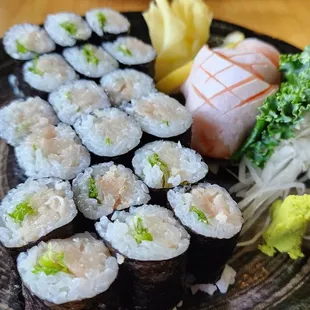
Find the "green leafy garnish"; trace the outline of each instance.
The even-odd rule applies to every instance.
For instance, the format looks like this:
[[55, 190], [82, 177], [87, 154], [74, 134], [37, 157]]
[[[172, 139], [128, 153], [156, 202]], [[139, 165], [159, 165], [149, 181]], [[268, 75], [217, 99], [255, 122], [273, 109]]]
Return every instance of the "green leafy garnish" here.
[[100, 24], [101, 28], [104, 28], [105, 25], [107, 20], [106, 16], [101, 12], [98, 12], [97, 15], [98, 20]]
[[68, 91], [68, 92], [65, 93], [65, 97], [70, 101], [72, 100], [72, 93]]
[[66, 21], [60, 24], [60, 26], [71, 36], [75, 36], [77, 32], [77, 28], [75, 24], [68, 21]]
[[26, 53], [30, 51], [22, 44], [17, 40], [16, 41], [16, 46], [17, 52], [21, 54], [25, 54]]
[[162, 122], [164, 123], [162, 124], [165, 124], [168, 128], [170, 125], [168, 120], [167, 120]]
[[125, 45], [121, 44], [120, 46], [119, 44], [118, 50], [124, 54], [124, 55], [128, 56], [132, 56], [132, 53]]
[[156, 165], [158, 165], [160, 169], [163, 173], [163, 187], [165, 188], [169, 188], [170, 186], [168, 182], [168, 180], [170, 176], [170, 172], [168, 167], [166, 163], [160, 159], [158, 154], [156, 153], [155, 153], [148, 157], [148, 161], [152, 167]]
[[90, 45], [86, 45], [82, 48], [82, 52], [84, 56], [85, 57], [87, 62], [93, 64], [98, 65], [99, 63], [99, 59], [96, 57], [94, 52], [91, 46]]
[[106, 138], [105, 141], [106, 144], [111, 145], [112, 143], [110, 138]]
[[94, 178], [92, 177], [89, 178], [88, 190], [88, 194], [89, 198], [97, 199], [96, 200], [101, 204], [100, 198], [99, 200], [98, 198], [98, 190], [96, 186], [96, 182]]
[[21, 223], [28, 214], [35, 214], [36, 212], [32, 207], [29, 202], [25, 201], [21, 203], [17, 205], [16, 205], [15, 209], [12, 213], [8, 213], [9, 216], [17, 223]]
[[38, 56], [36, 55], [33, 60], [32, 63], [32, 68], [31, 66], [28, 70], [33, 73], [38, 75], [43, 76], [44, 72], [37, 68], [38, 64]]
[[257, 118], [256, 124], [250, 135], [243, 145], [231, 158], [238, 161], [244, 154], [258, 167], [263, 168], [266, 163], [282, 140], [286, 140], [295, 137], [296, 126], [303, 119], [305, 112], [310, 111], [310, 45], [302, 53], [294, 55], [281, 55], [279, 64], [280, 70], [284, 72], [284, 80], [281, 84], [278, 92], [271, 96], [267, 97], [263, 105], [260, 109], [261, 114]]
[[135, 226], [134, 237], [137, 243], [139, 244], [143, 241], [153, 241], [153, 238], [151, 233], [149, 233], [148, 229], [143, 226], [142, 218], [138, 217]]
[[47, 250], [39, 259], [32, 272], [36, 274], [42, 272], [43, 272], [47, 275], [53, 275], [59, 272], [69, 273], [70, 275], [70, 271], [64, 262], [64, 253], [62, 252], [60, 253], [53, 251], [51, 246], [49, 246]]
[[37, 146], [34, 144], [33, 143], [32, 147], [35, 152], [37, 150]]
[[198, 217], [198, 220], [206, 224], [210, 223], [209, 222], [204, 212], [200, 210], [194, 206], [191, 206], [190, 211], [196, 213]]
[[77, 112], [81, 112], [82, 108], [81, 110], [81, 107], [78, 107], [76, 111]]

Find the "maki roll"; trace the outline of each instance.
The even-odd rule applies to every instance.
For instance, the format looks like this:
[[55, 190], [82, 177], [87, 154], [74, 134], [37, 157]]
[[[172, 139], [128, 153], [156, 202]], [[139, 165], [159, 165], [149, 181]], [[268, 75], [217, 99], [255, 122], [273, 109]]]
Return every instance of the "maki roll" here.
[[16, 146], [26, 138], [30, 134], [41, 129], [48, 124], [55, 125], [59, 122], [51, 106], [45, 101], [38, 97], [30, 97], [26, 99], [20, 99], [12, 101], [11, 103], [0, 110], [0, 137], [6, 140], [11, 146]]
[[67, 237], [73, 234], [73, 220], [77, 214], [77, 210], [73, 200], [73, 194], [69, 182], [51, 178], [44, 179], [27, 179], [25, 183], [20, 184], [15, 188], [9, 191], [2, 201], [0, 209], [0, 240], [3, 245], [8, 248], [17, 251], [21, 251], [31, 244], [36, 242], [41, 239], [46, 239], [57, 236]]
[[82, 17], [73, 13], [62, 12], [54, 14], [48, 15], [45, 21], [44, 26], [46, 30], [50, 36], [58, 45], [63, 46], [71, 46], [75, 45], [79, 40], [84, 41], [90, 38], [92, 32], [88, 24], [84, 21]]
[[78, 72], [82, 74], [87, 77], [98, 78], [118, 68], [118, 62], [111, 56], [100, 47], [94, 46], [96, 45], [87, 44], [79, 47], [75, 47], [67, 48], [63, 51], [63, 55], [70, 65]]
[[179, 143], [168, 141], [159, 140], [146, 144], [135, 152], [132, 162], [135, 174], [139, 176], [150, 188], [152, 200], [150, 202], [165, 205], [167, 202], [167, 190], [170, 188], [175, 187], [181, 184], [196, 183], [205, 177], [208, 171], [208, 166], [202, 159], [202, 157], [192, 149], [186, 148]]
[[55, 177], [68, 180], [72, 179], [89, 166], [90, 162], [90, 155], [86, 148], [81, 143], [76, 134], [70, 126], [61, 123], [56, 126], [49, 125], [45, 127], [40, 131], [37, 131], [31, 134], [19, 145], [15, 149], [16, 158], [20, 167], [25, 170], [26, 176], [39, 178], [46, 177]]
[[62, 56], [55, 54], [47, 54], [38, 57], [31, 61], [26, 62], [23, 67], [23, 77], [25, 82], [29, 84], [33, 88], [45, 92], [52, 92], [63, 84], [70, 81], [76, 80], [78, 77], [74, 70], [69, 66]]
[[109, 245], [113, 252], [118, 253], [119, 257], [123, 262], [120, 266], [120, 283], [122, 283], [121, 294], [124, 303], [127, 309], [169, 310], [176, 306], [183, 298], [183, 283], [185, 272], [185, 267], [186, 259], [185, 254], [189, 246], [190, 240], [189, 234], [185, 230], [173, 216], [172, 212], [165, 208], [155, 205], [145, 205], [135, 208], [130, 208], [129, 212], [122, 211], [116, 212], [113, 216], [110, 222], [107, 217], [103, 217], [95, 225], [96, 229], [99, 234]]
[[49, 53], [55, 49], [55, 44], [48, 35], [45, 30], [36, 25], [26, 23], [22, 24], [15, 25], [8, 30], [5, 35], [3, 39], [3, 45], [5, 50], [9, 56], [15, 59], [22, 60], [26, 60], [34, 58], [38, 54]]
[[128, 102], [134, 99], [139, 99], [151, 93], [156, 91], [153, 79], [152, 79], [147, 75], [141, 72], [131, 69], [120, 69], [112, 72], [102, 77], [100, 81], [101, 85], [108, 95], [112, 104], [116, 106], [120, 105], [124, 102]]
[[139, 124], [130, 116], [124, 112], [116, 108], [104, 108], [106, 109], [96, 110], [89, 114], [83, 115], [75, 122], [74, 126], [75, 130], [80, 137], [83, 143], [88, 149], [91, 152], [97, 155], [107, 157], [116, 157], [127, 153], [135, 148], [140, 142], [142, 136], [142, 132]]
[[113, 42], [109, 42], [103, 43], [103, 48], [115, 58], [119, 61], [122, 67], [128, 67], [136, 69], [146, 73], [150, 75], [150, 76], [154, 76], [154, 68], [156, 53], [153, 47], [134, 37], [127, 36], [123, 36], [118, 38]]
[[149, 191], [146, 185], [134, 175], [130, 169], [122, 165], [116, 165], [112, 162], [91, 166], [85, 172], [78, 175], [76, 179], [74, 179], [72, 184], [73, 186], [74, 197], [79, 211], [82, 212], [85, 217], [94, 220], [96, 220], [103, 216], [109, 215], [116, 210], [120, 210], [128, 208], [132, 206], [145, 204], [150, 200]]
[[89, 113], [96, 109], [104, 108], [110, 106], [109, 100], [102, 88], [92, 81], [86, 80], [78, 80], [66, 84], [62, 86], [55, 91], [50, 94], [48, 100], [53, 107], [59, 118], [63, 122], [72, 126], [76, 120], [80, 115]]
[[93, 9], [86, 12], [85, 16], [87, 21], [89, 25], [92, 29], [99, 37], [103, 37], [103, 39], [108, 40], [115, 39], [119, 35], [128, 33], [130, 28], [130, 23], [128, 19], [124, 15], [110, 8], [96, 8], [98, 9]]
[[157, 93], [152, 93], [140, 99], [132, 99], [130, 103], [126, 103], [121, 106], [127, 113], [135, 118], [139, 123], [143, 131], [147, 133], [147, 142], [153, 141], [159, 138], [168, 138], [176, 142], [180, 141], [183, 145], [190, 146], [192, 118], [191, 113], [175, 99], [159, 92]]
[[116, 260], [109, 252], [102, 241], [95, 239], [91, 234], [87, 233], [78, 234], [66, 239], [56, 239], [46, 242], [41, 242], [27, 251], [20, 254], [17, 259], [17, 268], [23, 283], [23, 292], [25, 299], [26, 309], [37, 309], [41, 310], [52, 309], [86, 309], [90, 310], [97, 309], [106, 309], [117, 310], [119, 305], [118, 300], [118, 293], [116, 280], [118, 273], [118, 265]]
[[227, 261], [231, 256], [236, 245], [237, 241], [243, 222], [242, 214], [236, 203], [231, 197], [226, 190], [216, 185], [212, 185], [205, 182], [191, 188], [176, 188], [168, 191], [168, 201], [176, 216], [181, 222], [191, 235], [191, 242], [188, 253], [188, 271], [194, 275], [195, 283], [214, 283], [219, 279]]

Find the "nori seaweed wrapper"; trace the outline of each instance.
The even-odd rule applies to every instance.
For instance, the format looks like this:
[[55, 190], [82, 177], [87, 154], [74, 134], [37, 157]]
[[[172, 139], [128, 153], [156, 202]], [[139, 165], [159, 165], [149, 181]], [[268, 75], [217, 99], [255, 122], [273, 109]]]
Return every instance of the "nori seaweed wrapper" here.
[[168, 205], [167, 192], [172, 188], [163, 188], [159, 189], [155, 188], [150, 188], [149, 186], [149, 193], [151, 197], [151, 199], [148, 204], [153, 204], [162, 206], [166, 207]]
[[141, 64], [131, 65], [124, 64], [120, 62], [119, 63], [119, 68], [122, 69], [133, 69], [144, 73], [148, 75], [152, 78], [154, 79], [155, 73], [155, 59], [150, 62]]
[[145, 145], [145, 144], [159, 140], [168, 141], [172, 141], [177, 143], [180, 142], [182, 146], [189, 148], [190, 148], [191, 143], [192, 131], [192, 126], [183, 133], [179, 135], [166, 138], [158, 137], [145, 132], [143, 132], [143, 135], [141, 141], [141, 145]]
[[[176, 257], [167, 260], [157, 261], [143, 261], [132, 259], [126, 257], [123, 263], [119, 267], [119, 274], [121, 286], [121, 302], [125, 309], [132, 310], [171, 310], [183, 299], [187, 251]], [[106, 242], [111, 252], [115, 254], [117, 251], [114, 250], [108, 242]]]
[[49, 309], [54, 310], [108, 310], [116, 310], [120, 309], [119, 295], [119, 282], [117, 278], [106, 291], [92, 298], [74, 301], [58, 305], [42, 300], [38, 297], [31, 293], [31, 291], [23, 284], [23, 295], [25, 299], [25, 310], [45, 310]]
[[[52, 239], [66, 238], [70, 237], [76, 233], [77, 229], [80, 225], [78, 221], [78, 216], [76, 216], [71, 222], [67, 224], [52, 231], [46, 235], [42, 237], [36, 241], [31, 242], [25, 245], [26, 246], [11, 248], [5, 248], [12, 257], [14, 259], [22, 252], [26, 251], [30, 248], [36, 245], [40, 242], [43, 241], [45, 242]], [[81, 230], [84, 232], [85, 230], [83, 226], [83, 230], [81, 226]]]
[[20, 310], [24, 309], [24, 301], [22, 295], [22, 285], [14, 262], [7, 252], [5, 248], [0, 244], [0, 253], [1, 257], [0, 266], [0, 275], [1, 273], [0, 282], [0, 309]]
[[195, 277], [194, 284], [209, 283], [214, 283], [219, 280], [223, 270], [227, 262], [231, 257], [235, 248], [240, 232], [229, 239], [223, 239], [207, 237], [196, 233], [189, 228], [183, 225], [191, 236], [188, 252], [187, 271]]

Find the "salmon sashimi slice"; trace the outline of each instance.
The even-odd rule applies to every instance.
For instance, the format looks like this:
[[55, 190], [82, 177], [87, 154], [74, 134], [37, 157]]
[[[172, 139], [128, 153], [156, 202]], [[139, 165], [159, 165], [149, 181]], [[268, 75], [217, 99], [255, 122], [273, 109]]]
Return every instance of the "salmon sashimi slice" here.
[[222, 48], [212, 50], [205, 46], [200, 50], [196, 57], [189, 77], [181, 89], [186, 99], [186, 106], [193, 115], [192, 147], [203, 155], [218, 158], [229, 158], [239, 147], [254, 125], [256, 117], [259, 112], [258, 108], [262, 105], [267, 96], [271, 95], [277, 91], [280, 78], [280, 74], [274, 63], [279, 53], [272, 47], [265, 48], [265, 43], [255, 39], [248, 39], [249, 43], [244, 48], [226, 49]]

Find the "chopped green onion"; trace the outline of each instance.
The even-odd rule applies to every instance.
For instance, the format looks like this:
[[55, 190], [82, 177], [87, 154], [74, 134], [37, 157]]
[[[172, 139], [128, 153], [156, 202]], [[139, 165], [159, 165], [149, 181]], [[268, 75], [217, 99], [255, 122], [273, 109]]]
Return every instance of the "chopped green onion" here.
[[106, 144], [111, 145], [112, 143], [110, 138], [106, 138], [105, 141]]
[[198, 217], [198, 220], [206, 224], [210, 223], [209, 222], [204, 212], [200, 210], [194, 206], [191, 206], [190, 211], [196, 213]]
[[156, 165], [158, 165], [160, 169], [163, 173], [163, 187], [165, 188], [169, 188], [170, 186], [168, 182], [168, 180], [170, 176], [170, 172], [168, 167], [166, 163], [160, 159], [158, 154], [156, 153], [155, 153], [148, 157], [148, 161], [152, 167]]
[[101, 203], [100, 199], [98, 199], [98, 190], [96, 186], [96, 182], [94, 178], [92, 177], [89, 178], [88, 190], [88, 194], [89, 198], [92, 198], [97, 200], [100, 205]]
[[82, 48], [82, 52], [84, 56], [85, 57], [87, 62], [93, 64], [98, 65], [99, 63], [99, 59], [96, 57], [94, 52], [91, 46], [90, 45], [86, 45]]
[[81, 112], [82, 108], [81, 110], [81, 107], [78, 107], [76, 111], [77, 112]]
[[98, 12], [97, 17], [100, 24], [101, 28], [104, 28], [105, 25], [107, 20], [106, 16], [101, 12]]
[[135, 226], [134, 237], [137, 243], [139, 244], [143, 241], [153, 241], [153, 238], [151, 233], [149, 233], [148, 229], [143, 226], [142, 218], [138, 217]]
[[29, 202], [23, 201], [25, 202], [19, 203], [21, 204], [16, 205], [15, 210], [11, 213], [7, 214], [17, 223], [21, 223], [28, 214], [35, 214], [36, 212], [32, 207]]
[[132, 53], [125, 45], [121, 44], [118, 48], [118, 50], [124, 54], [124, 55], [128, 56], [132, 56]]
[[70, 92], [66, 92], [65, 95], [65, 96], [70, 102], [72, 99], [72, 93]]
[[29, 52], [29, 50], [17, 40], [16, 41], [16, 46], [17, 52], [21, 54], [25, 54], [25, 53]]
[[75, 36], [77, 32], [77, 28], [75, 24], [68, 21], [66, 21], [60, 24], [60, 25], [69, 35], [74, 36]]
[[35, 152], [37, 150], [37, 146], [34, 144], [33, 143], [32, 147]]
[[53, 251], [51, 246], [49, 246], [46, 252], [39, 258], [38, 263], [33, 267], [35, 268], [31, 271], [35, 274], [42, 272], [43, 272], [47, 275], [53, 275], [59, 272], [70, 273], [68, 274], [72, 273], [70, 271], [64, 262], [64, 253], [62, 252], [60, 253]]
[[168, 120], [161, 122], [166, 125], [168, 128], [170, 125]]
[[28, 70], [33, 73], [38, 75], [42, 76], [44, 75], [44, 71], [43, 73], [40, 69], [37, 68], [38, 64], [38, 56], [36, 55], [33, 60], [32, 63], [32, 68], [31, 66]]

